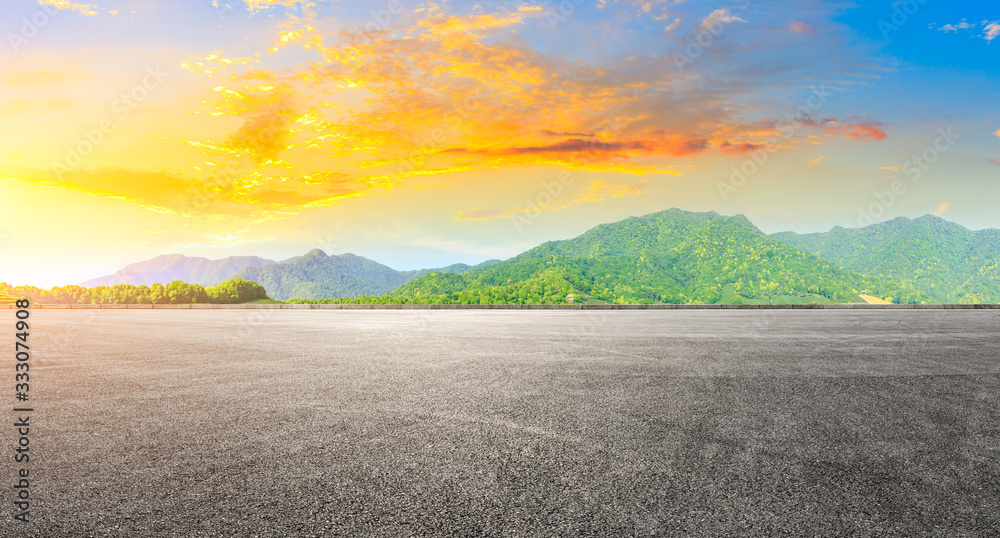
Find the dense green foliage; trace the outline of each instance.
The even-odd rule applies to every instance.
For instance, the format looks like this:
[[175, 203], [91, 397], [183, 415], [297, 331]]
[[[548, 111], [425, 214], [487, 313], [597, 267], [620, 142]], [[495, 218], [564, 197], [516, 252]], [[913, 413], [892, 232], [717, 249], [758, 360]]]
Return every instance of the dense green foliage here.
[[239, 278], [233, 278], [217, 285], [205, 288], [206, 293], [212, 303], [225, 304], [238, 304], [269, 299], [266, 290], [262, 285], [255, 282], [246, 280]]
[[413, 280], [393, 291], [391, 296], [420, 302], [431, 301], [466, 303], [565, 303], [567, 295], [616, 303], [716, 303], [724, 300], [723, 289], [729, 285], [733, 291], [732, 302], [763, 302], [777, 296], [805, 298], [805, 302], [846, 302], [862, 291], [897, 302], [920, 302], [923, 297], [912, 288], [849, 271], [764, 235], [743, 216], [722, 217], [715, 213], [691, 213], [673, 209], [594, 228], [576, 239], [546, 243], [504, 262], [455, 274], [432, 273]]
[[833, 228], [830, 232], [801, 235], [790, 232], [771, 235], [775, 238], [853, 271], [898, 282], [916, 289], [930, 302], [948, 303], [961, 302], [1000, 302], [1000, 293], [996, 292], [995, 280], [991, 280], [989, 268], [1000, 258], [1000, 230], [971, 231], [959, 225], [931, 215], [914, 219], [899, 218], [857, 229]]
[[237, 304], [267, 299], [265, 288], [258, 283], [236, 278], [207, 288], [197, 284], [190, 284], [177, 280], [165, 285], [156, 283], [151, 286], [124, 284], [89, 288], [76, 285], [57, 287], [47, 290], [31, 286], [11, 286], [5, 283], [0, 283], [0, 293], [6, 293], [18, 297], [26, 297], [35, 303], [52, 304], [192, 304], [196, 303]]
[[1000, 257], [992, 262], [981, 267], [979, 271], [964, 282], [958, 289], [956, 293], [959, 303], [976, 304], [1000, 302]]

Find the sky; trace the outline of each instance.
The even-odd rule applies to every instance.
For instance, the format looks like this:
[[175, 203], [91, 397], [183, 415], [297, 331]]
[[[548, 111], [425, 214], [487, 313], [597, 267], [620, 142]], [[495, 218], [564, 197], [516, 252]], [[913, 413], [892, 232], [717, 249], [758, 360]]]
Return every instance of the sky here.
[[573, 237], [596, 225], [670, 208], [746, 215], [766, 233], [790, 230], [806, 233], [933, 213], [973, 229], [1000, 228], [1000, 106], [1000, 5], [995, 2], [777, 0], [773, 1], [585, 0], [479, 2], [232, 0], [3, 0], [0, 11], [0, 265], [0, 281], [51, 287], [109, 274], [128, 264], [171, 252], [213, 258], [250, 254], [280, 261], [318, 247], [330, 254], [352, 252], [402, 270], [507, 258], [546, 241]]

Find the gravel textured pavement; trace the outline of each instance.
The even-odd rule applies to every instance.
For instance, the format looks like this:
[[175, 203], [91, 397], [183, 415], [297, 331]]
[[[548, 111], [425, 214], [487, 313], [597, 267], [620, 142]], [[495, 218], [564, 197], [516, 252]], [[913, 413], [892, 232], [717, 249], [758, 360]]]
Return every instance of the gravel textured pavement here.
[[[1000, 536], [1000, 312], [959, 310], [875, 311], [706, 310], [702, 311], [384, 311], [194, 310], [190, 311], [40, 310], [31, 313], [31, 524], [12, 521], [14, 489], [4, 488], [0, 536], [575, 536]], [[13, 485], [15, 429], [2, 428], [3, 480]], [[2, 377], [13, 380], [13, 357], [6, 357]]]

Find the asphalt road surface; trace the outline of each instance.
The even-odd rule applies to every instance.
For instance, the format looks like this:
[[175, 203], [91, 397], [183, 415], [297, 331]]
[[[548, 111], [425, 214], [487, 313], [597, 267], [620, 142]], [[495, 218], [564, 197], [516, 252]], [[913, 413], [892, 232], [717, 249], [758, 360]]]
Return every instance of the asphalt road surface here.
[[[15, 489], [3, 487], [0, 536], [628, 536], [997, 536], [1000, 527], [1000, 312], [964, 310], [866, 311], [448, 311], [226, 310], [192, 311], [37, 310], [31, 316], [31, 524], [13, 522]], [[8, 427], [0, 429], [4, 482], [14, 485], [15, 414], [7, 407]], [[0, 368], [2, 402], [13, 402], [13, 356], [4, 356]]]

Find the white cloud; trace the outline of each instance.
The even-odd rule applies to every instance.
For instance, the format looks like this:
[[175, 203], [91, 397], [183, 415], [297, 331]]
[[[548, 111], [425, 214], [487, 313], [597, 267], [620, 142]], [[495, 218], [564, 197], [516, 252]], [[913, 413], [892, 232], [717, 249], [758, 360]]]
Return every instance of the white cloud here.
[[[1000, 21], [991, 21], [985, 20], [981, 23], [983, 26], [983, 33], [981, 37], [990, 43], [1000, 35]], [[964, 20], [957, 24], [947, 24], [938, 28], [939, 31], [956, 33], [961, 30], [975, 29], [979, 24], [971, 24]]]
[[994, 39], [1000, 36], [1000, 21], [994, 21], [985, 25], [983, 38], [988, 42], [990, 42]]
[[723, 24], [727, 24], [735, 22], [746, 22], [746, 21], [733, 14], [727, 9], [717, 9], [702, 21], [702, 27], [706, 29], [711, 29]]
[[949, 32], [948, 31], [954, 32], [958, 32], [958, 30], [963, 30], [975, 27], [971, 24], [970, 24], [964, 20], [956, 25], [952, 24], [948, 24], [943, 26], [939, 28], [939, 31]]

